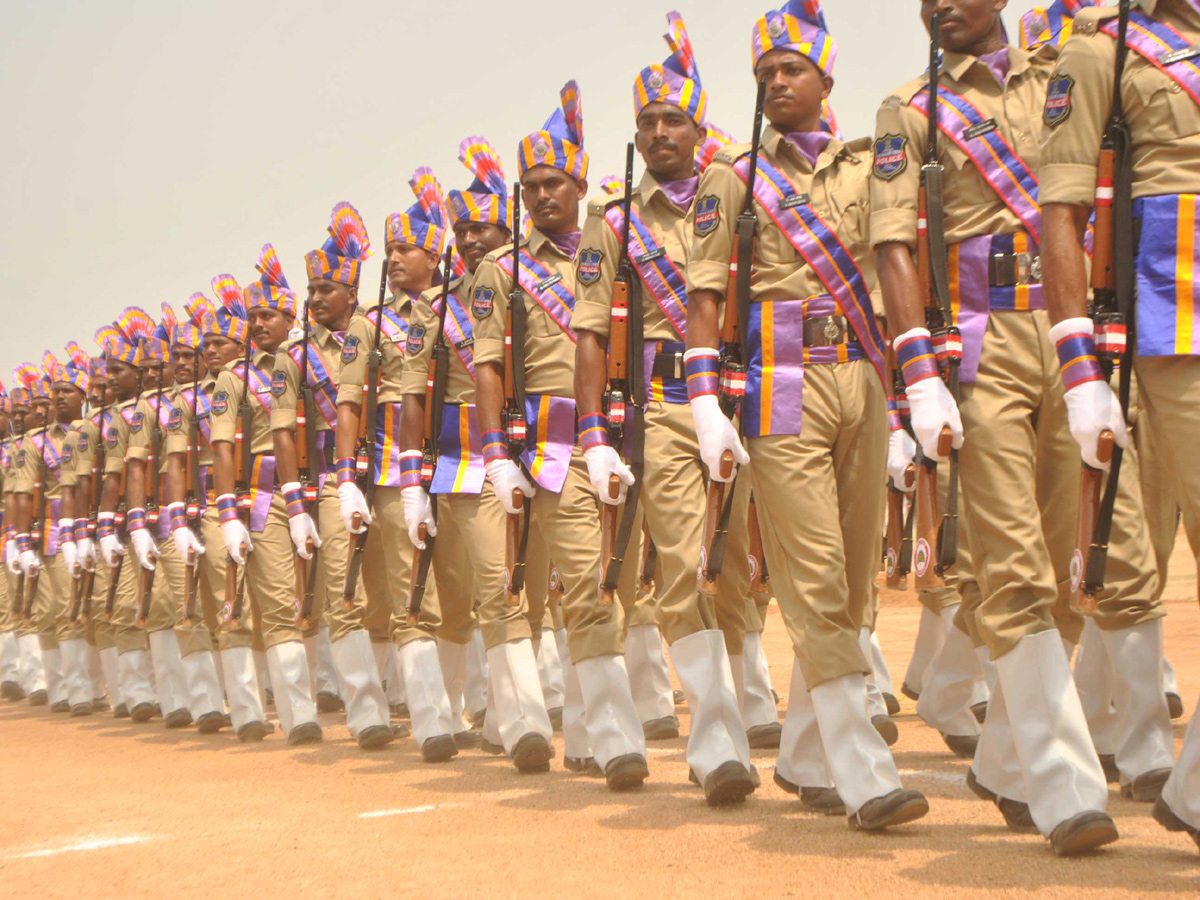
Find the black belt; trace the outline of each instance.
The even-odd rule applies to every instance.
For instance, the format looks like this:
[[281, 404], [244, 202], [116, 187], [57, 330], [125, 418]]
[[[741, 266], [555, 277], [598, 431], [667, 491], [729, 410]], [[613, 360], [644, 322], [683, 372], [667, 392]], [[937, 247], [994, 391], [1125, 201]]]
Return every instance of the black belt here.
[[1030, 253], [1018, 254], [991, 254], [988, 259], [988, 282], [990, 287], [1014, 287], [1020, 285], [1039, 284], [1042, 279], [1042, 262], [1039, 255]]
[[335, 448], [331, 443], [321, 449], [321, 456], [326, 469], [332, 470], [335, 459]]
[[805, 347], [828, 347], [858, 343], [857, 338], [847, 319], [840, 315], [828, 315], [805, 318], [803, 328], [803, 341]]
[[683, 358], [683, 352], [658, 352], [654, 359], [652, 369], [652, 377], [667, 380], [682, 380], [685, 376]]

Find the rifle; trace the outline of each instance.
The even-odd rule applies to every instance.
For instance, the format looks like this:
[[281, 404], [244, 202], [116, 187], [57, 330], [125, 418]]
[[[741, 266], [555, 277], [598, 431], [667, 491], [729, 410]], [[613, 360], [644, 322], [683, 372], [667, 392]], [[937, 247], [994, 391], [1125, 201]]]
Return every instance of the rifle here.
[[[162, 446], [162, 435], [161, 418], [164, 395], [164, 383], [166, 375], [166, 366], [165, 361], [159, 371], [158, 386], [154, 412], [154, 419], [150, 433], [150, 450], [145, 466], [145, 477], [150, 485], [150, 493], [146, 505], [147, 526], [150, 530], [151, 536], [155, 535], [160, 516], [161, 483], [162, 477], [159, 471]], [[157, 566], [152, 569], [139, 568], [139, 585], [140, 593], [137, 620], [138, 627], [145, 627], [149, 615]]]
[[[505, 356], [505, 401], [501, 416], [509, 456], [519, 467], [521, 455], [527, 446], [527, 433], [524, 352], [526, 311], [518, 278], [520, 247], [520, 182], [514, 184], [512, 232], [513, 274], [506, 315]], [[512, 607], [519, 606], [525, 578], [525, 562], [531, 517], [532, 498], [526, 498], [521, 490], [514, 489], [511, 501], [513, 507], [523, 509], [523, 513], [506, 514], [506, 603]]]
[[755, 500], [752, 493], [749, 503], [747, 522], [748, 532], [748, 551], [751, 578], [749, 589], [751, 593], [761, 594], [769, 591], [769, 574]]
[[[249, 372], [252, 354], [252, 340], [247, 336], [245, 354], [243, 361], [243, 385], [238, 408], [234, 447], [235, 492], [239, 519], [248, 527], [250, 509], [252, 501], [248, 478], [253, 466], [251, 449], [252, 443], [252, 413], [249, 403]], [[244, 608], [246, 580], [245, 573], [238, 579], [238, 565], [231, 556], [227, 559], [226, 572], [226, 596], [229, 607], [224, 623], [227, 627], [239, 628]], [[245, 555], [246, 549], [244, 542], [239, 549]]]
[[[298, 476], [304, 508], [312, 517], [315, 525], [319, 520], [319, 509], [317, 480], [313, 479], [311, 470], [312, 460], [317, 457], [317, 430], [309, 424], [315, 412], [313, 390], [309, 382], [309, 348], [310, 340], [309, 301], [306, 297], [303, 312], [302, 360], [300, 367], [299, 393], [296, 416], [295, 442]], [[318, 551], [312, 540], [307, 539], [305, 549], [312, 559], [308, 561], [297, 553], [295, 557], [295, 569], [297, 600], [296, 625], [304, 631], [314, 627], [313, 610], [317, 569], [315, 555]]]
[[49, 474], [46, 459], [46, 445], [50, 440], [51, 423], [47, 422], [43, 429], [43, 441], [40, 450], [40, 458], [34, 488], [33, 506], [35, 514], [30, 530], [31, 541], [37, 546], [41, 560], [27, 580], [23, 617], [26, 621], [32, 618], [33, 607], [39, 584], [41, 571], [47, 547], [46, 537], [49, 531], [46, 521], [47, 508], [46, 483]]
[[[114, 616], [116, 595], [123, 567], [125, 554], [118, 555], [116, 563], [111, 569], [111, 575], [110, 582], [107, 587], [104, 613], [106, 621], [111, 621]], [[126, 507], [125, 500], [125, 472], [123, 468], [119, 480], [119, 492], [113, 520], [114, 534], [120, 539], [126, 536], [124, 532]]]
[[[912, 531], [915, 502], [910, 504], [909, 513], [905, 516], [904, 506], [905, 492], [888, 480], [887, 533], [885, 544], [885, 565], [886, 583], [889, 588], [903, 590], [907, 588], [907, 575], [911, 569], [912, 555]], [[899, 409], [899, 405], [904, 394], [904, 382], [896, 364], [895, 354], [888, 343], [887, 366], [891, 376], [893, 395], [906, 429], [910, 426]], [[915, 466], [909, 464], [904, 473], [905, 487], [912, 489], [918, 472]]]
[[[926, 300], [926, 317], [941, 374], [957, 404], [959, 397], [959, 367], [962, 355], [961, 335], [953, 323], [953, 312], [950, 298], [944, 223], [944, 167], [938, 158], [938, 102], [940, 67], [940, 13], [934, 13], [930, 22], [929, 115], [926, 159], [921, 168], [918, 209], [917, 270], [922, 293]], [[957, 553], [958, 484], [958, 451], [952, 448], [952, 432], [945, 426], [938, 438], [938, 455], [949, 457], [950, 476], [945, 509], [938, 527], [936, 493], [936, 462], [925, 458], [918, 473], [917, 539], [914, 560], [918, 587], [932, 587], [941, 583], [941, 577], [953, 566]]]
[[[644, 422], [641, 414], [643, 350], [643, 313], [638, 280], [628, 249], [632, 212], [633, 175], [635, 144], [627, 144], [623, 210], [623, 228], [618, 266], [613, 284], [609, 339], [607, 349], [607, 384], [604, 401], [609, 442], [619, 455], [624, 447], [627, 426], [633, 425], [633, 444], [629, 460], [634, 476], [618, 526], [618, 506], [604, 502], [600, 504], [601, 528], [601, 560], [607, 560], [600, 586], [599, 601], [605, 607], [613, 604], [638, 505], [644, 450]], [[620, 478], [613, 474], [608, 485], [609, 499], [616, 499], [620, 493]]]
[[639, 588], [644, 592], [648, 592], [653, 589], [657, 563], [658, 552], [647, 523], [643, 520], [641, 554], [639, 570]]
[[[1101, 145], [1095, 207], [1095, 238], [1092, 277], [1096, 345], [1102, 370], [1110, 380], [1114, 366], [1119, 362], [1119, 400], [1123, 417], [1128, 418], [1136, 331], [1133, 261], [1135, 254], [1132, 205], [1132, 140], [1124, 114], [1121, 85], [1127, 54], [1127, 37], [1131, 6], [1130, 0], [1121, 0], [1118, 21], [1118, 43], [1111, 113]], [[1124, 451], [1114, 444], [1111, 453], [1111, 466], [1103, 497], [1097, 509], [1087, 554], [1082, 596], [1073, 591], [1072, 600], [1082, 612], [1094, 612], [1097, 596], [1104, 586], [1110, 534]], [[1081, 489], [1091, 491], [1098, 489], [1103, 473], [1083, 467]], [[1081, 497], [1080, 526], [1086, 526], [1087, 495]], [[1105, 439], [1113, 436], [1101, 433], [1097, 456], [1103, 462]]]
[[[745, 394], [747, 359], [743, 340], [749, 317], [751, 279], [756, 243], [757, 219], [754, 209], [754, 189], [756, 182], [766, 88], [766, 80], [760, 80], [757, 87], [747, 188], [742, 209], [736, 221], [736, 239], [731, 256], [729, 282], [727, 286], [721, 336], [723, 347], [721, 354], [718, 399], [722, 412], [732, 420], [738, 415]], [[705, 536], [698, 582], [700, 594], [710, 595], [715, 591], [716, 581], [722, 570], [735, 489], [734, 484], [710, 479], [706, 496]], [[729, 478], [733, 471], [733, 456], [727, 451], [720, 460], [721, 478]]]
[[[87, 533], [94, 543], [96, 539], [97, 517], [101, 496], [105, 455], [104, 428], [104, 406], [96, 413], [97, 433], [89, 491]], [[81, 614], [85, 620], [90, 621], [92, 602], [94, 598], [95, 576], [95, 561], [91, 570], [85, 568], [81, 574], [80, 594], [82, 595]]]
[[[200, 510], [197, 492], [200, 488], [199, 465], [199, 442], [198, 399], [201, 389], [199, 377], [200, 361], [200, 352], [197, 348], [194, 359], [193, 393], [185, 462], [185, 519], [187, 526], [198, 539], [200, 535]], [[198, 585], [196, 552], [189, 548], [185, 569], [185, 588], [184, 619], [189, 625], [196, 620], [196, 601]]]
[[[372, 505], [376, 479], [375, 470], [379, 376], [381, 361], [380, 348], [383, 316], [388, 284], [388, 265], [385, 257], [382, 265], [372, 351], [368, 357], [365, 401], [361, 410], [356, 450], [356, 470], [357, 482], [369, 509]], [[351, 546], [342, 598], [343, 608], [348, 611], [355, 608], [357, 585], [368, 532], [364, 529], [361, 533], [351, 534]], [[356, 513], [351, 521], [354, 528], [361, 528], [361, 517]]]
[[[421, 489], [429, 492], [438, 458], [438, 443], [442, 426], [449, 365], [449, 352], [445, 337], [445, 321], [447, 313], [452, 266], [453, 246], [447, 246], [445, 253], [438, 332], [428, 370], [421, 472]], [[427, 586], [428, 574], [433, 555], [435, 536], [429, 534], [423, 523], [419, 529], [419, 540], [425, 544], [424, 550], [414, 547], [412, 566], [412, 581], [406, 608], [406, 624], [415, 627], [418, 623], [421, 605]], [[437, 500], [434, 496], [431, 508], [434, 524], [437, 520]]]
[[[84, 569], [82, 565], [77, 561], [72, 571], [68, 574], [72, 576], [70, 602], [67, 615], [69, 624], [73, 625], [78, 624], [83, 597], [82, 593]], [[89, 400], [88, 409], [83, 418], [90, 417], [91, 413]], [[77, 493], [80, 489], [78, 480], [74, 489]], [[90, 518], [90, 507], [87, 511], [87, 518]]]

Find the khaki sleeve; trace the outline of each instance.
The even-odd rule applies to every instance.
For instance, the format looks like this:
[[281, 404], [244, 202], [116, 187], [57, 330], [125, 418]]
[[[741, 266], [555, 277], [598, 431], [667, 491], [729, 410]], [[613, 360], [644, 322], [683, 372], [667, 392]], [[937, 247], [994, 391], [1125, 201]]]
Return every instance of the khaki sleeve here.
[[65, 437], [61, 453], [62, 463], [60, 467], [60, 476], [59, 480], [62, 487], [74, 487], [78, 482], [78, 469], [77, 452], [79, 433], [78, 429], [72, 429]]
[[421, 339], [420, 348], [415, 354], [411, 352], [412, 346], [410, 341], [403, 362], [400, 387], [403, 394], [424, 395], [426, 391], [429, 367], [440, 328], [440, 321], [433, 309], [429, 295], [425, 293], [412, 306], [409, 319], [409, 332], [410, 338], [414, 333], [414, 329], [420, 329]]
[[1115, 42], [1106, 36], [1077, 36], [1068, 40], [1052, 73], [1043, 121], [1046, 126], [1041, 150], [1039, 170], [1039, 198], [1042, 204], [1053, 203], [1092, 206], [1095, 198], [1098, 152], [1110, 113], [1115, 71]]
[[608, 337], [611, 322], [612, 288], [620, 258], [620, 241], [604, 217], [604, 208], [591, 207], [583, 229], [576, 264], [576, 287], [577, 299], [571, 324], [574, 331], [588, 331], [604, 337]]
[[[474, 353], [475, 364], [490, 363], [503, 367], [505, 359], [505, 323], [508, 306], [508, 293], [511, 288], [511, 280], [494, 259], [486, 258], [477, 269], [471, 290], [471, 304], [476, 317]], [[490, 304], [490, 311], [480, 319], [479, 310]]]
[[694, 215], [691, 249], [686, 270], [686, 285], [689, 293], [698, 290], [712, 290], [724, 297], [728, 288], [730, 259], [735, 240], [736, 221], [745, 199], [746, 187], [732, 168], [733, 160], [723, 153], [719, 155], [702, 175], [693, 209]]
[[179, 418], [170, 422], [164, 436], [163, 445], [164, 459], [173, 454], [187, 454], [188, 437], [192, 415], [191, 405], [181, 393], [178, 399], [180, 414]]
[[[271, 385], [271, 391], [273, 399], [270, 423], [272, 431], [285, 430], [295, 430], [300, 386], [300, 371], [294, 360], [286, 349], [282, 349], [275, 356]], [[315, 427], [315, 423], [310, 423], [310, 427]]]
[[120, 474], [124, 472], [126, 451], [129, 438], [129, 427], [120, 410], [114, 410], [111, 419], [111, 423], [105, 438], [106, 451], [105, 474]]
[[77, 476], [89, 474], [95, 462], [96, 444], [98, 437], [98, 432], [94, 424], [90, 420], [85, 422], [80, 427], [76, 442], [74, 456], [74, 463]]
[[918, 201], [921, 165], [924, 158], [924, 136], [927, 132], [927, 120], [918, 112], [902, 102], [900, 97], [892, 95], [878, 111], [870, 179], [870, 244], [875, 247], [888, 242], [904, 243], [911, 249], [915, 248], [917, 237]]
[[214, 445], [218, 442], [234, 443], [236, 432], [238, 407], [240, 398], [239, 391], [242, 383], [227, 368], [219, 373], [213, 394], [211, 411], [212, 425], [210, 443]]
[[10, 490], [12, 493], [33, 494], [36, 482], [39, 459], [37, 447], [29, 437], [23, 437], [18, 446], [10, 473], [12, 477]]
[[143, 398], [137, 402], [133, 418], [129, 425], [129, 432], [124, 456], [126, 461], [134, 460], [147, 461], [149, 456], [150, 444], [150, 433], [153, 426], [154, 412], [149, 402]]
[[364, 386], [367, 372], [367, 360], [372, 348], [373, 332], [374, 327], [369, 319], [364, 315], [356, 315], [350, 320], [342, 350], [342, 364], [338, 379], [338, 389], [337, 400], [338, 404], [348, 403], [361, 405], [363, 401]]

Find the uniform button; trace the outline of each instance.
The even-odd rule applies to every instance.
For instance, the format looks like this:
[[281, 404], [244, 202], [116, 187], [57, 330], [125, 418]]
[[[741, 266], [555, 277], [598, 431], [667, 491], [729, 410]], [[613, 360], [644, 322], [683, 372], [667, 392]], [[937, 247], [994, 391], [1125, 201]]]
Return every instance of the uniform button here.
[[1181, 89], [1180, 85], [1176, 81], [1171, 81], [1169, 88], [1170, 92], [1175, 93], [1180, 93]]
[[1026, 134], [1019, 132], [1017, 132], [1016, 135], [1018, 142], [1024, 142], [1026, 139]]

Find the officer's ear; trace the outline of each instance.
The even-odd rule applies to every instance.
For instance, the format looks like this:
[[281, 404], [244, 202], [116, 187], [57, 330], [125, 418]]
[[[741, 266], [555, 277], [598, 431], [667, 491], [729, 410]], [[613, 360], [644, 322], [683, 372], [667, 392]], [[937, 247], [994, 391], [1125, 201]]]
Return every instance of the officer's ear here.
[[576, 180], [578, 200], [582, 201], [586, 199], [588, 190], [588, 183], [586, 178], [580, 178]]
[[[822, 99], [828, 99], [832, 91], [834, 82], [832, 77], [827, 75], [823, 75], [821, 80], [823, 85], [822, 95]], [[1006, 2], [1006, 0], [998, 0], [998, 2]]]
[[358, 298], [358, 285], [349, 286], [348, 290], [349, 300], [351, 304], [357, 304]]

